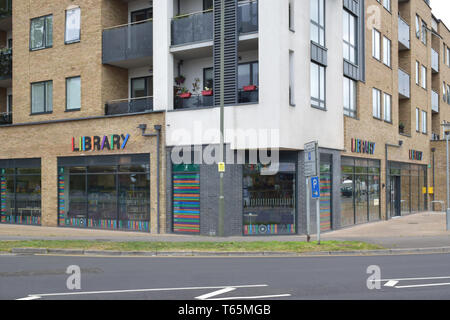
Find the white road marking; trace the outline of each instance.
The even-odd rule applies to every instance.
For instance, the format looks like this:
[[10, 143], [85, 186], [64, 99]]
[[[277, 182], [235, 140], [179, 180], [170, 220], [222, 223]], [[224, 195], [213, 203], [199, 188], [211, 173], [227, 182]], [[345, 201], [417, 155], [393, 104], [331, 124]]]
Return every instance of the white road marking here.
[[400, 281], [391, 280], [389, 281], [385, 284], [384, 285], [384, 286], [389, 287], [393, 287]]
[[42, 298], [39, 296], [28, 296], [28, 297], [17, 299], [15, 300], [34, 300]]
[[102, 294], [127, 293], [149, 292], [164, 291], [201, 290], [213, 289], [236, 288], [246, 288], [263, 287], [267, 287], [267, 284], [261, 284], [259, 285], [249, 285], [227, 286], [220, 286], [198, 287], [172, 288], [143, 289], [121, 290], [97, 291], [93, 291], [79, 292], [81, 291], [73, 292], [58, 293], [42, 294], [31, 294], [27, 297], [19, 299], [21, 300], [33, 297], [36, 299], [44, 297], [57, 296], [87, 295]]
[[450, 285], [450, 283], [436, 283], [432, 284], [423, 284], [417, 285], [399, 286], [394, 287], [396, 288], [413, 288], [424, 287], [441, 286], [446, 286]]
[[199, 296], [194, 299], [202, 300], [205, 300], [212, 297], [225, 293], [230, 292], [236, 290], [236, 288], [232, 287], [228, 287], [223, 289], [215, 291], [214, 291], [210, 293]]
[[446, 279], [450, 279], [450, 276], [442, 276], [440, 277], [428, 277], [410, 278], [393, 278], [389, 279], [373, 280], [372, 281], [384, 282], [387, 281], [405, 281], [424, 280], [431, 280]]
[[271, 295], [259, 296], [241, 297], [231, 297], [221, 298], [211, 299], [214, 300], [233, 300], [252, 299], [261, 299], [268, 298], [287, 297], [292, 295], [290, 294], [280, 294], [278, 295]]

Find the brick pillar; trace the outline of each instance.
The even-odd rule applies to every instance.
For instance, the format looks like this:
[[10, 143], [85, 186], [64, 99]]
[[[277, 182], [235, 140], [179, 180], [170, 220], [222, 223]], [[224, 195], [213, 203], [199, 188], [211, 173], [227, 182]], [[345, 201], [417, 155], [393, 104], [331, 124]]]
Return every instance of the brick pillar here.
[[54, 227], [57, 226], [58, 195], [57, 184], [57, 158], [54, 156], [43, 156], [41, 160], [41, 167], [42, 173], [41, 177], [42, 193], [41, 195], [42, 197], [41, 203], [42, 207], [42, 218], [41, 216], [42, 226], [50, 226]]

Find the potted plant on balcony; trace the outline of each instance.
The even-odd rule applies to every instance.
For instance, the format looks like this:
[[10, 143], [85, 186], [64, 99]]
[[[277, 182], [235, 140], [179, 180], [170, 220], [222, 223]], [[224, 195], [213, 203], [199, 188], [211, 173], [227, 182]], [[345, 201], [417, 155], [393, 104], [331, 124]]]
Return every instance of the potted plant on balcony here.
[[192, 84], [193, 93], [198, 95], [200, 90], [200, 80], [199, 78], [195, 78], [193, 83]]
[[405, 126], [401, 121], [399, 124], [399, 131], [400, 133], [404, 133]]
[[257, 87], [256, 85], [247, 85], [249, 86], [244, 86], [243, 89], [245, 92], [256, 91]]
[[193, 95], [184, 87], [182, 88], [181, 89], [181, 94], [180, 92], [179, 97], [183, 99], [187, 99], [191, 97]]
[[211, 88], [205, 87], [203, 91], [202, 90], [202, 95], [205, 96], [212, 96], [213, 94], [213, 89]]
[[183, 85], [186, 79], [183, 75], [180, 75], [175, 78], [175, 82], [179, 87]]

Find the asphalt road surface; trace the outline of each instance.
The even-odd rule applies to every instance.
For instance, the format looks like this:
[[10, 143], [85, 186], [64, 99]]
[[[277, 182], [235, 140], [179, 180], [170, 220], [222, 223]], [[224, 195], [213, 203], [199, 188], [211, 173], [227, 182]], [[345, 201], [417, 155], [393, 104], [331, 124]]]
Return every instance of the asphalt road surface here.
[[[365, 257], [344, 257], [242, 258], [209, 258], [113, 257], [0, 255], [0, 299], [13, 300], [19, 299], [32, 300], [74, 299], [89, 300], [129, 299], [164, 300], [253, 299], [265, 299], [269, 300], [282, 299], [414, 299], [450, 299], [450, 255], [446, 254], [430, 255], [377, 256]], [[81, 289], [69, 290], [67, 286], [68, 278], [72, 275], [65, 273], [70, 265], [79, 266], [81, 271], [80, 282]], [[378, 266], [381, 273], [377, 281], [368, 281], [371, 286], [379, 285], [380, 289], [368, 289], [367, 280], [378, 267], [372, 267], [372, 274], [367, 272], [368, 266]], [[72, 277], [69, 283], [73, 285], [77, 283]]]

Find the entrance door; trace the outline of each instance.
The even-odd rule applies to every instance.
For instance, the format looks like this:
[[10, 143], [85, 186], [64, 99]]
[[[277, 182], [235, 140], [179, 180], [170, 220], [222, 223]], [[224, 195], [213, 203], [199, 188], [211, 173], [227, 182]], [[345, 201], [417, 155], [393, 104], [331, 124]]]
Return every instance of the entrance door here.
[[401, 177], [399, 176], [391, 176], [390, 181], [390, 216], [393, 217], [397, 216], [401, 216]]

